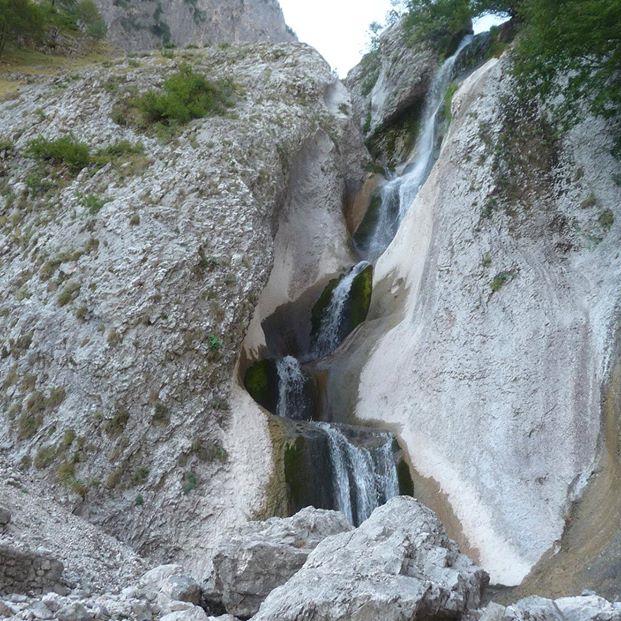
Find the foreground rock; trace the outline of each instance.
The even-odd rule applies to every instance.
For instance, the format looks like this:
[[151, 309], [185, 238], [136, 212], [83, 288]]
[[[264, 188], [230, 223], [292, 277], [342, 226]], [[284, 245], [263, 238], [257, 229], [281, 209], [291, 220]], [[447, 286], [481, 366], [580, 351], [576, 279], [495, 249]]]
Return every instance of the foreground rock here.
[[567, 597], [554, 600], [538, 597], [531, 597], [523, 599], [507, 607], [496, 604], [492, 602], [483, 611], [476, 611], [464, 618], [464, 621], [503, 621], [618, 621], [621, 617], [621, 602], [611, 603], [604, 599], [595, 595], [578, 597]]
[[457, 617], [465, 611], [479, 607], [482, 590], [488, 582], [488, 575], [459, 552], [457, 545], [449, 539], [443, 527], [433, 512], [410, 497], [396, 497], [375, 511], [371, 517], [353, 532], [343, 533], [325, 540], [312, 552], [303, 568], [283, 586], [273, 591], [265, 601], [254, 619], [258, 621], [282, 621], [306, 619], [321, 619], [327, 621], [358, 621], [376, 619], [395, 621]]
[[255, 614], [264, 600], [272, 590], [283, 584], [303, 566], [308, 556], [319, 543], [329, 536], [350, 531], [352, 527], [341, 513], [316, 509], [308, 507], [288, 519], [275, 518], [262, 522], [251, 522], [239, 528], [222, 542], [214, 557], [214, 571], [211, 579], [213, 591], [209, 598], [219, 600], [231, 614], [246, 617]]

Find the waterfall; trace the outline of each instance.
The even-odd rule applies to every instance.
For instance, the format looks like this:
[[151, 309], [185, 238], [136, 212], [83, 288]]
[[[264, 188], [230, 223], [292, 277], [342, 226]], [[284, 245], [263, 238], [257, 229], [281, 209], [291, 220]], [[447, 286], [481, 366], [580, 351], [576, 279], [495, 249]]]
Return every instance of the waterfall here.
[[393, 444], [393, 434], [382, 432], [373, 432], [374, 438], [380, 442], [377, 446], [365, 446], [354, 444], [337, 426], [325, 423], [318, 423], [319, 428], [323, 429], [328, 439], [333, 478], [332, 482], [336, 508], [342, 512], [352, 524], [358, 525], [369, 517], [374, 509], [383, 504], [389, 499], [399, 494], [399, 488], [396, 467], [392, 448]]
[[454, 66], [459, 54], [473, 40], [470, 34], [462, 40], [455, 53], [445, 61], [435, 75], [426, 98], [422, 119], [421, 130], [412, 153], [401, 175], [387, 182], [380, 190], [381, 203], [379, 216], [366, 253], [371, 261], [375, 260], [383, 253], [394, 237], [401, 221], [415, 198], [430, 172], [434, 162], [434, 154], [438, 129], [438, 121], [439, 113], [443, 106], [444, 98], [451, 80]]
[[366, 261], [361, 261], [353, 267], [347, 275], [341, 279], [332, 292], [330, 302], [326, 308], [321, 319], [320, 329], [315, 344], [315, 356], [320, 357], [330, 354], [339, 346], [342, 339], [341, 330], [344, 309], [349, 298], [354, 279], [370, 264]]
[[277, 361], [276, 365], [278, 377], [278, 392], [277, 415], [284, 418], [303, 420], [307, 418], [306, 414], [307, 404], [305, 396], [305, 387], [306, 379], [303, 373], [298, 360], [291, 356], [287, 356]]

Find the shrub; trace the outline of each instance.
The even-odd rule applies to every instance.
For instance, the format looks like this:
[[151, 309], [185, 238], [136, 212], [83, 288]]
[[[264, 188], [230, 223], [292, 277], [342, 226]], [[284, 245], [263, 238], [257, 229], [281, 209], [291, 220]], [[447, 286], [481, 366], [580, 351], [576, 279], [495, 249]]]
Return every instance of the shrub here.
[[107, 421], [104, 426], [104, 431], [111, 437], [118, 437], [124, 430], [127, 425], [129, 418], [129, 413], [123, 409], [119, 409], [112, 418]]
[[183, 63], [178, 72], [169, 77], [164, 83], [161, 91], [151, 90], [142, 95], [131, 98], [128, 102], [129, 107], [138, 113], [137, 124], [143, 127], [158, 124], [170, 126], [187, 123], [191, 120], [208, 116], [224, 114], [228, 108], [234, 106], [234, 86], [230, 80], [211, 81], [201, 74], [195, 73], [189, 65]]
[[139, 466], [134, 472], [133, 476], [133, 480], [134, 484], [139, 485], [145, 483], [148, 477], [149, 473], [149, 468], [143, 466]]
[[183, 476], [182, 487], [183, 493], [187, 495], [189, 493], [196, 488], [198, 482], [197, 477], [195, 473], [191, 471], [186, 471]]
[[48, 140], [41, 137], [30, 141], [26, 149], [26, 155], [34, 159], [41, 161], [48, 161], [55, 164], [66, 165], [72, 172], [76, 173], [88, 166], [91, 160], [88, 145], [78, 141], [69, 134], [55, 140]]
[[506, 270], [498, 273], [493, 279], [490, 284], [490, 286], [492, 293], [497, 293], [503, 287], [514, 279], [517, 275], [517, 270]]
[[80, 202], [82, 206], [88, 211], [90, 215], [95, 215], [102, 209], [106, 202], [105, 199], [93, 194], [87, 194], [89, 195], [84, 195], [80, 198]]
[[609, 230], [614, 223], [614, 214], [609, 208], [601, 213], [598, 219], [599, 223], [604, 229]]
[[76, 298], [79, 293], [81, 286], [78, 282], [72, 281], [67, 284], [60, 293], [57, 298], [58, 304], [63, 307]]
[[208, 337], [208, 341], [209, 349], [214, 352], [220, 351], [222, 349], [223, 345], [223, 344], [220, 338], [214, 335], [209, 335]]
[[40, 6], [30, 0], [0, 0], [0, 55], [4, 50], [7, 43], [17, 41], [21, 39], [37, 40], [42, 36], [44, 29], [44, 14]]

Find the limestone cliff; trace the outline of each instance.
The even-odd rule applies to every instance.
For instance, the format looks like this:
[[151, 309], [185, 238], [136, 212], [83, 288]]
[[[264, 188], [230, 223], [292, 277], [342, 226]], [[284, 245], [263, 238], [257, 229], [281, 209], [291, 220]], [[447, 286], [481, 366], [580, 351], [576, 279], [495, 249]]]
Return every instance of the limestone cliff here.
[[285, 23], [283, 15], [277, 0], [95, 0], [108, 27], [108, 38], [115, 44], [128, 51], [150, 49], [173, 43], [177, 47], [260, 42], [283, 42], [296, 40], [295, 34]]
[[[341, 208], [343, 198], [359, 181], [362, 144], [352, 120], [348, 94], [316, 51], [302, 44], [258, 45], [148, 55], [100, 64], [67, 77], [33, 79], [14, 100], [0, 104], [2, 123], [2, 196], [0, 200], [1, 309], [0, 314], [1, 450], [8, 460], [48, 486], [53, 495], [67, 507], [154, 558], [188, 558], [199, 567], [223, 524], [239, 522], [262, 510], [273, 463], [266, 418], [238, 383], [234, 370], [247, 328], [274, 261], [274, 236], [294, 235], [310, 240], [305, 267], [294, 252], [295, 278], [279, 263], [283, 287], [290, 279], [312, 284], [320, 260], [340, 266], [346, 237]], [[129, 94], [159, 85], [184, 62], [213, 79], [229, 78], [235, 83], [236, 103], [226, 115], [194, 121], [164, 139], [123, 125], [123, 114], [115, 106]], [[78, 172], [27, 156], [30, 140], [69, 135], [88, 144], [92, 153], [103, 147], [125, 150], [105, 164], [90, 164]], [[296, 218], [314, 212], [316, 224]]]
[[[453, 119], [437, 163], [409, 210], [393, 242], [377, 264], [371, 320], [347, 350], [362, 368], [354, 389], [355, 416], [389, 426], [402, 435], [419, 478], [418, 494], [438, 509], [446, 497], [471, 549], [496, 582], [518, 584], [543, 554], [558, 546], [574, 500], [578, 499], [598, 465], [602, 443], [602, 391], [612, 367], [621, 290], [619, 246], [621, 231], [619, 164], [610, 154], [610, 133], [604, 122], [586, 115], [563, 139], [553, 133], [546, 110], [517, 106], [506, 58], [488, 62], [461, 85], [452, 104]], [[356, 363], [343, 363], [351, 379]]]

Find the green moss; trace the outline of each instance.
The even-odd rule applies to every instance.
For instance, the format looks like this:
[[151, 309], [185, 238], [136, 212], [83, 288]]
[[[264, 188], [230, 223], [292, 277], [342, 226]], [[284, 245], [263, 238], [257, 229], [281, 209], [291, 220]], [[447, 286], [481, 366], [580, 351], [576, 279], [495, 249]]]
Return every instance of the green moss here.
[[410, 471], [409, 466], [405, 460], [401, 459], [397, 465], [397, 474], [399, 486], [399, 491], [400, 495], [414, 496], [414, 486]]
[[510, 282], [516, 277], [518, 272], [514, 269], [515, 270], [508, 270], [500, 272], [494, 277], [490, 283], [490, 286], [492, 293], [496, 293], [501, 290], [504, 286]]
[[443, 105], [444, 111], [444, 117], [449, 125], [452, 120], [452, 102], [454, 95], [458, 89], [458, 85], [454, 82], [451, 82], [449, 85], [445, 94]]
[[350, 295], [346, 308], [346, 313], [344, 330], [348, 334], [356, 327], [366, 319], [371, 302], [373, 281], [373, 266], [369, 265], [357, 275], [352, 284]]
[[286, 486], [289, 505], [291, 510], [303, 506], [306, 494], [305, 470], [306, 470], [304, 455], [306, 448], [305, 437], [299, 436], [285, 445], [284, 454], [284, 469]]
[[612, 226], [614, 222], [614, 216], [613, 212], [609, 209], [607, 209], [600, 214], [598, 221], [604, 229], [609, 230]]
[[251, 365], [247, 370], [244, 377], [244, 384], [248, 392], [253, 398], [258, 403], [272, 413], [276, 412], [278, 397], [278, 375], [275, 362], [272, 360], [262, 360]]

